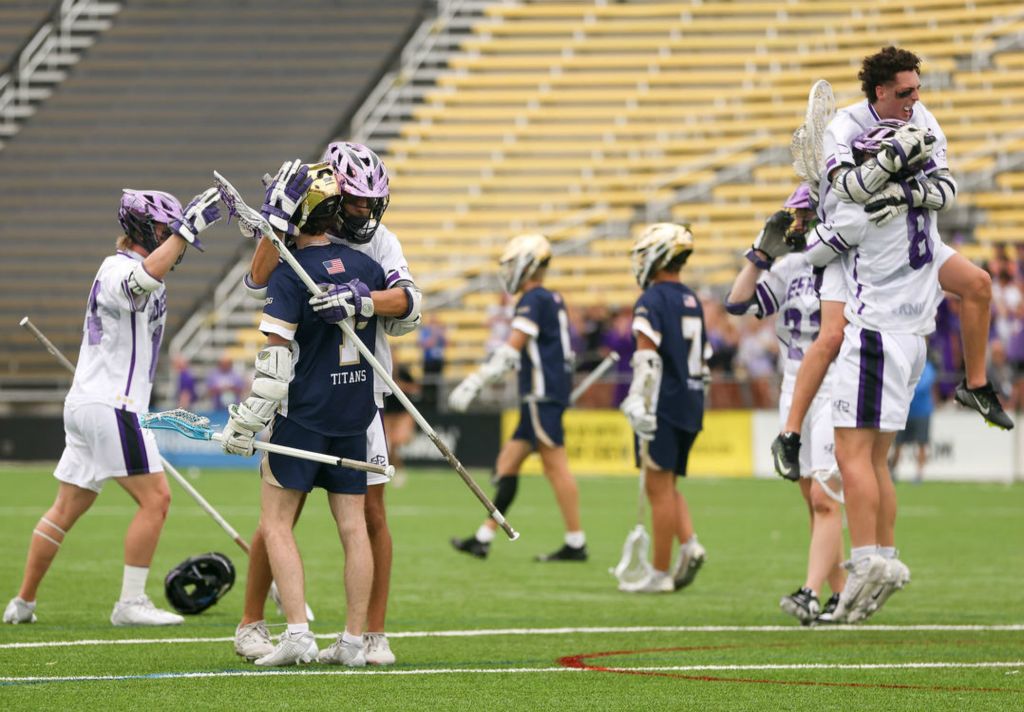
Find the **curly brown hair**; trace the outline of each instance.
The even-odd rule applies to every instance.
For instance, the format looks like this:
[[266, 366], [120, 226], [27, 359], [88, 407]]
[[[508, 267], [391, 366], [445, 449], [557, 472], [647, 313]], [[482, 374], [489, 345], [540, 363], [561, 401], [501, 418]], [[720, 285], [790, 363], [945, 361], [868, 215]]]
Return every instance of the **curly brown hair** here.
[[893, 81], [897, 73], [905, 71], [912, 71], [919, 72], [921, 61], [919, 57], [910, 51], [892, 46], [887, 46], [877, 53], [864, 58], [858, 78], [861, 82], [862, 90], [870, 103], [874, 103], [877, 98], [875, 92], [875, 87]]

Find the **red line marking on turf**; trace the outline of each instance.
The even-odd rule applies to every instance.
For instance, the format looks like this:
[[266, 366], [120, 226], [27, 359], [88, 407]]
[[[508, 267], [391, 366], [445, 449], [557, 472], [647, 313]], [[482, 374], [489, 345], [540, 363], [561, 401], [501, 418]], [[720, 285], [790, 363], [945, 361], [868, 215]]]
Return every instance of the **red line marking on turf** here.
[[744, 645], [721, 645], [719, 646], [695, 646], [595, 652], [562, 657], [556, 661], [565, 667], [592, 671], [644, 676], [655, 676], [707, 682], [721, 682], [800, 686], [814, 686], [848, 688], [898, 689], [946, 692], [1008, 692], [1019, 693], [1020, 689], [1002, 688], [959, 687], [881, 683], [835, 682], [807, 680], [784, 680], [720, 677], [704, 675], [685, 675], [680, 673], [634, 670], [593, 665], [586, 661], [590, 659], [657, 652], [684, 652], [704, 650], [718, 650], [748, 647]]

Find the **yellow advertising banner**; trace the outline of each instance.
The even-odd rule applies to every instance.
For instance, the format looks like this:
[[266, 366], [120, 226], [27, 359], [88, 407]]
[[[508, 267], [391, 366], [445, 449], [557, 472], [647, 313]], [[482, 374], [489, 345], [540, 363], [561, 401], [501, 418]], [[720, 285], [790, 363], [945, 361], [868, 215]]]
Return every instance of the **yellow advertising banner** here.
[[[637, 473], [634, 457], [632, 432], [624, 415], [616, 410], [566, 410], [563, 420], [565, 432], [565, 444], [573, 475], [608, 475], [631, 476]], [[704, 418], [704, 428], [697, 438], [689, 457], [688, 472], [690, 477], [753, 477], [752, 428], [752, 411], [708, 411]], [[502, 443], [510, 438], [518, 423], [519, 410], [506, 410], [502, 416]], [[522, 474], [541, 474], [540, 458], [533, 453], [524, 464]]]

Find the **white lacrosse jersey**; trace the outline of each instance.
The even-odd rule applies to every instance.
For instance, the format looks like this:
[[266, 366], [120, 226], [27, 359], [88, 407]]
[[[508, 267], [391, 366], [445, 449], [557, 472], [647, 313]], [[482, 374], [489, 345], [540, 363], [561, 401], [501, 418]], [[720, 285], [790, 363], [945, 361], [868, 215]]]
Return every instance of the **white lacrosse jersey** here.
[[119, 251], [103, 261], [96, 275], [89, 295], [83, 330], [83, 337], [73, 383], [65, 401], [70, 405], [100, 403], [133, 412], [146, 412], [149, 407], [154, 376], [166, 321], [166, 292], [163, 284], [149, 295], [136, 296], [128, 288], [128, 276], [144, 258], [136, 252]]
[[[397, 282], [403, 280], [414, 282], [397, 236], [384, 225], [380, 223], [372, 240], [364, 244], [356, 244], [328, 234], [328, 238], [333, 242], [345, 245], [368, 256], [380, 265], [384, 271], [386, 288], [390, 288]], [[374, 351], [374, 355], [388, 373], [392, 372], [393, 364], [389, 341], [384, 329], [378, 325]], [[391, 390], [383, 381], [378, 374], [374, 371], [374, 389], [375, 393], [390, 394]]]
[[[777, 313], [776, 333], [783, 347], [780, 352], [783, 373], [782, 392], [789, 393], [793, 390], [798, 369], [806, 351], [817, 337], [820, 328], [821, 314], [819, 293], [821, 278], [821, 270], [815, 270], [802, 253], [791, 253], [775, 261], [770, 270], [763, 273], [755, 288], [756, 317], [761, 318]], [[829, 394], [832, 369], [831, 365], [818, 394]]]

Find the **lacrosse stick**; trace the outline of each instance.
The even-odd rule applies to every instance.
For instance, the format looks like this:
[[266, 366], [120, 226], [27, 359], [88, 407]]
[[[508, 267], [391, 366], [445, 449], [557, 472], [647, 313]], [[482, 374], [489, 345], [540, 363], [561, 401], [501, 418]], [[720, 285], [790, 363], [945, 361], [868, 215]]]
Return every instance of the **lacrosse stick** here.
[[[164, 469], [192, 498], [232, 539], [246, 555], [250, 555], [250, 546], [210, 503], [187, 481], [167, 459], [161, 456], [161, 463]], [[53, 343], [25, 316], [20, 322], [21, 326], [27, 329], [65, 368], [74, 373], [76, 368]], [[276, 583], [272, 582], [269, 595], [277, 607], [280, 614], [282, 608]], [[315, 619], [312, 611], [307, 603], [306, 608], [307, 618], [311, 621]]]
[[[447, 445], [442, 441], [435, 431], [394, 381], [389, 373], [374, 356], [372, 352], [356, 335], [348, 321], [343, 321], [337, 324], [348, 340], [354, 344], [361, 355], [389, 388], [402, 405], [483, 505], [492, 519], [504, 530], [510, 540], [516, 540], [519, 536], [469, 474]], [[214, 170], [215, 181], [230, 215], [237, 215], [241, 231], [262, 234], [277, 250], [282, 259], [289, 265], [311, 293], [317, 297], [323, 291], [309, 276], [261, 214], [246, 204], [239, 193], [230, 182]]]
[[[224, 435], [211, 429], [209, 418], [181, 409], [175, 409], [158, 413], [141, 414], [139, 419], [142, 427], [150, 429], [162, 429], [175, 431], [191, 439], [221, 441]], [[340, 457], [254, 440], [253, 445], [255, 449], [297, 458], [383, 475], [390, 479], [394, 474], [394, 465], [381, 465]]]
[[822, 152], [823, 138], [826, 127], [835, 114], [835, 99], [831, 85], [825, 80], [818, 80], [813, 84], [809, 93], [804, 122], [794, 133], [790, 148], [794, 169], [798, 176], [809, 185], [816, 196], [821, 178], [823, 157]]
[[574, 404], [589, 388], [620, 360], [620, 358], [617, 352], [611, 352], [594, 370], [590, 372], [572, 392], [570, 396], [570, 405]]

